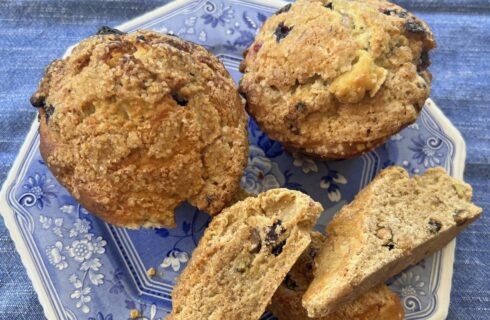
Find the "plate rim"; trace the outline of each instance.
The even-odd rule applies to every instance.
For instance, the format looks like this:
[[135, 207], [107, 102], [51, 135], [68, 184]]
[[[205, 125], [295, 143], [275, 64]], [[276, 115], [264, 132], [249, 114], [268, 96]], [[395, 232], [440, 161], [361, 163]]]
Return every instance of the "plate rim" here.
[[[50, 303], [49, 294], [44, 286], [39, 273], [37, 274], [34, 259], [29, 253], [26, 242], [23, 241], [20, 231], [16, 225], [13, 209], [8, 205], [7, 198], [10, 187], [15, 183], [22, 161], [30, 150], [30, 146], [38, 132], [39, 124], [35, 117], [30, 128], [6, 178], [0, 190], [0, 214], [3, 218], [7, 230], [21, 259], [23, 265], [37, 295], [45, 316], [49, 319], [59, 319], [54, 305]], [[451, 138], [454, 145], [454, 158], [452, 162], [452, 176], [463, 181], [466, 156], [466, 144], [464, 138], [458, 130], [431, 98], [428, 98], [425, 106], [438, 122], [445, 133]], [[448, 316], [452, 282], [456, 240], [454, 239], [442, 249], [442, 256], [441, 263], [445, 268], [441, 275], [439, 286], [434, 297], [438, 303], [438, 307], [428, 319], [435, 320], [444, 319]], [[197, 1], [195, 0], [177, 0], [159, 7], [121, 24], [115, 27], [122, 30], [128, 30], [147, 21]], [[238, 3], [242, 2], [278, 8], [290, 3], [282, 0], [226, 0], [232, 3]], [[69, 47], [64, 54], [65, 57], [76, 44]]]

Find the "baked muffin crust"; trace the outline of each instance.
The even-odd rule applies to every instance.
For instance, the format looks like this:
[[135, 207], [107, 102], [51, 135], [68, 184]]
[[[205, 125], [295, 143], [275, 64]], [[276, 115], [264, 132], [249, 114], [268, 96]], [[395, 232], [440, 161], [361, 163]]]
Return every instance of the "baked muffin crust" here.
[[245, 51], [241, 69], [244, 75], [240, 83], [240, 90], [247, 99], [247, 109], [261, 128], [272, 138], [281, 142], [288, 147], [321, 158], [349, 158], [379, 146], [389, 137], [415, 121], [430, 93], [431, 75], [427, 69], [430, 63], [427, 53], [436, 46], [431, 33], [426, 24], [402, 8], [383, 0], [336, 0], [330, 1], [300, 0], [281, 9], [265, 22], [249, 49]]
[[204, 48], [173, 36], [144, 31], [126, 34], [108, 29], [81, 42], [66, 59], [54, 61], [48, 68], [38, 90], [30, 100], [38, 108], [40, 116], [41, 154], [56, 177], [86, 208], [110, 223], [128, 227], [146, 227], [174, 226], [174, 209], [185, 200], [211, 214], [216, 214], [230, 201], [239, 187], [239, 181], [247, 160], [248, 147], [246, 126], [247, 116], [232, 79], [221, 62]]

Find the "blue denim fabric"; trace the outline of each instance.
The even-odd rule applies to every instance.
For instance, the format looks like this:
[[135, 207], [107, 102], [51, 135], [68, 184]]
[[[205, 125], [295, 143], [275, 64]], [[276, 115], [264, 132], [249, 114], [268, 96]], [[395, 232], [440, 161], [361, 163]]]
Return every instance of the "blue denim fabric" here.
[[[0, 185], [4, 181], [36, 113], [29, 103], [29, 97], [36, 88], [44, 67], [52, 60], [61, 56], [68, 46], [93, 33], [101, 25], [114, 26], [164, 4], [169, 1], [144, 0], [112, 0], [108, 1], [50, 0], [39, 1], [13, 0], [0, 2]], [[397, 1], [426, 20], [433, 30], [439, 46], [432, 55], [433, 64], [431, 68], [434, 75], [432, 97], [463, 135], [467, 144], [467, 159], [465, 179], [474, 186], [474, 200], [478, 205], [488, 208], [490, 201], [490, 1], [476, 0], [425, 0]], [[490, 217], [485, 213], [482, 218], [470, 227], [458, 238], [449, 319], [490, 319]], [[0, 319], [44, 319], [43, 312], [32, 286], [3, 222], [0, 217]]]

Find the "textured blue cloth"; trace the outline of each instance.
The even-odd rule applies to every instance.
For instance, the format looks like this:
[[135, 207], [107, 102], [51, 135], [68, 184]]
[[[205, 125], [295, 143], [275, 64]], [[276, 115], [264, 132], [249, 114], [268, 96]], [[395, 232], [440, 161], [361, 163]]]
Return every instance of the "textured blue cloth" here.
[[[52, 0], [36, 1], [14, 0], [0, 2], [0, 101], [1, 105], [0, 120], [0, 185], [4, 181], [36, 113], [27, 100], [36, 87], [44, 66], [54, 59], [61, 56], [68, 46], [93, 33], [102, 24], [114, 26], [166, 3], [168, 1], [145, 0], [116, 0], [104, 1]], [[428, 22], [435, 34], [439, 47], [432, 56], [434, 79], [432, 97], [466, 138], [468, 152], [465, 179], [474, 186], [474, 201], [485, 209], [489, 207], [490, 197], [490, 1], [470, 0], [418, 1], [397, 1], [402, 5], [414, 11]], [[490, 217], [486, 214], [458, 238], [449, 319], [490, 319]], [[43, 312], [3, 222], [0, 217], [0, 319], [44, 319]]]

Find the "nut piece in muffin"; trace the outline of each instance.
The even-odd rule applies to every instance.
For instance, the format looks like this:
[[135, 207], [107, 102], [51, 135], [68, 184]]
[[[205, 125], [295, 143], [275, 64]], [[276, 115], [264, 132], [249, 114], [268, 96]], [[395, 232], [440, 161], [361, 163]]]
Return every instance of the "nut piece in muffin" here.
[[293, 4], [285, 6], [265, 22], [251, 46], [246, 50], [240, 68], [244, 75], [240, 83], [240, 90], [247, 99], [247, 109], [264, 132], [290, 149], [321, 158], [330, 159], [348, 158], [369, 151], [385, 142], [388, 138], [416, 120], [430, 92], [431, 75], [427, 69], [430, 64], [428, 54], [436, 45], [429, 27], [423, 22], [402, 8], [384, 0], [335, 0], [331, 1], [299, 0]]
[[233, 80], [220, 61], [204, 48], [173, 36], [147, 31], [126, 34], [115, 29], [103, 28], [98, 34], [83, 41], [64, 60], [56, 60], [48, 67], [37, 91], [31, 98], [31, 102], [40, 112], [40, 148], [42, 156], [55, 176], [83, 206], [101, 218], [118, 226], [133, 227], [174, 227], [174, 208], [186, 201], [211, 214], [216, 214], [231, 200], [239, 188], [239, 181], [247, 161], [248, 147], [246, 125], [248, 119]]

